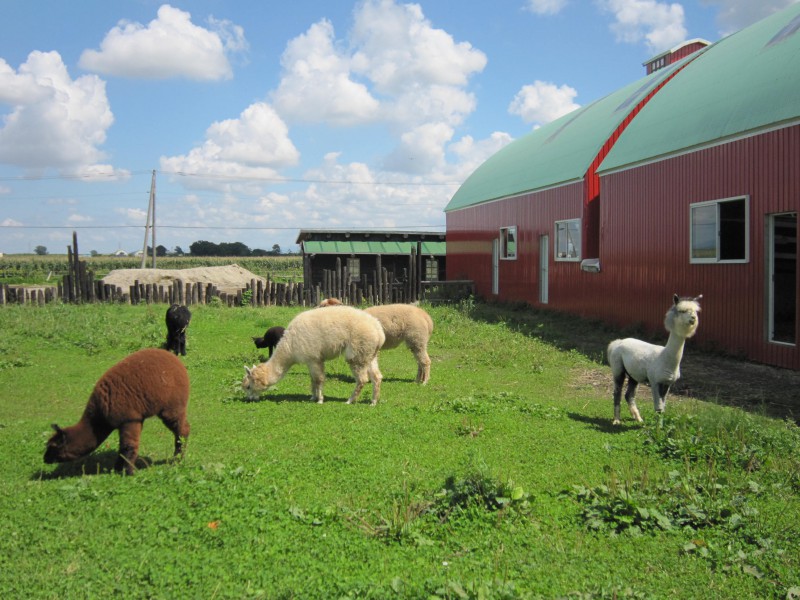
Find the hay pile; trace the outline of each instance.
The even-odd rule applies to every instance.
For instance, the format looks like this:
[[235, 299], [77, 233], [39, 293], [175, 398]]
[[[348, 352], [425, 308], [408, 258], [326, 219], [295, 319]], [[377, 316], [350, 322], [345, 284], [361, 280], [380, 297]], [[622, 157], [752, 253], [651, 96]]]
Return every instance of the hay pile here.
[[126, 290], [137, 281], [142, 284], [147, 284], [151, 283], [156, 285], [171, 286], [175, 280], [181, 280], [185, 284], [201, 283], [206, 284], [211, 283], [221, 292], [234, 293], [243, 288], [253, 280], [260, 280], [265, 283], [266, 279], [255, 274], [235, 264], [225, 266], [201, 267], [182, 269], [119, 269], [109, 272], [102, 280], [104, 284], [116, 286]]

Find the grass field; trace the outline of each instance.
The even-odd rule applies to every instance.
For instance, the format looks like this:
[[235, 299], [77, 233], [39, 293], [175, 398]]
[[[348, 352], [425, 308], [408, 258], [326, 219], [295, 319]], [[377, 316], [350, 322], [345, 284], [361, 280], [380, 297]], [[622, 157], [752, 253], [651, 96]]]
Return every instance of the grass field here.
[[522, 330], [505, 310], [467, 303], [451, 307], [428, 307], [434, 319], [431, 380], [427, 386], [415, 385], [416, 365], [408, 350], [396, 349], [380, 355], [384, 380], [380, 404], [370, 407], [368, 385], [359, 404], [345, 405], [353, 384], [343, 359], [328, 362], [324, 405], [310, 403], [308, 369], [299, 365], [258, 401], [248, 402], [239, 388], [244, 367], [262, 359], [250, 338], [272, 325], [286, 323], [301, 309], [194, 306], [185, 361], [192, 384], [189, 414], [192, 430], [184, 460], [173, 463], [171, 433], [155, 419], [144, 423], [140, 469], [132, 478], [110, 472], [116, 458], [116, 435], [83, 461], [54, 466], [41, 462], [51, 423], [76, 423], [95, 382], [106, 369], [133, 350], [162, 343], [164, 305], [10, 306], [0, 309], [0, 520], [0, 598], [735, 598], [800, 598], [800, 429], [792, 422], [764, 417], [694, 398], [669, 398], [663, 428], [656, 428], [648, 388], [640, 390], [644, 426], [634, 423], [623, 406], [623, 425], [612, 428], [610, 391], [582, 383], [586, 373], [606, 373], [600, 359], [547, 340], [559, 339], [558, 322], [545, 320]]

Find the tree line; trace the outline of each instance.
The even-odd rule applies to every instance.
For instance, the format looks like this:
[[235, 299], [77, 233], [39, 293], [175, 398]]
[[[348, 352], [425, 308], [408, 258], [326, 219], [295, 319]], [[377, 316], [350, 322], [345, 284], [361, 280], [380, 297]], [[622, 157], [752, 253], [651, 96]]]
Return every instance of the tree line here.
[[[274, 244], [270, 251], [258, 248], [252, 250], [242, 242], [222, 243], [215, 243], [201, 240], [192, 243], [189, 247], [189, 252], [192, 256], [213, 257], [248, 257], [281, 256], [281, 248], [279, 244]], [[177, 246], [171, 251], [162, 245], [157, 245], [156, 250], [156, 256], [161, 257], [170, 255], [177, 256], [182, 256], [186, 254], [181, 247]], [[34, 253], [41, 256], [49, 254], [45, 246], [40, 245], [35, 247]], [[152, 247], [147, 246], [147, 256], [152, 255]], [[100, 255], [95, 251], [91, 251], [91, 255]]]

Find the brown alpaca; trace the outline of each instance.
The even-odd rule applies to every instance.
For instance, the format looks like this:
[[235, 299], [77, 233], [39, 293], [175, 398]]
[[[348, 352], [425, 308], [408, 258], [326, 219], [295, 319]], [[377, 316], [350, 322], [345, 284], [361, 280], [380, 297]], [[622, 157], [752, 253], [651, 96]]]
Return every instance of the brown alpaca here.
[[130, 355], [106, 371], [96, 384], [81, 418], [77, 424], [63, 429], [53, 424], [55, 433], [47, 443], [44, 462], [48, 464], [72, 461], [90, 454], [115, 430], [119, 429], [119, 457], [114, 468], [118, 471], [123, 469], [129, 474], [134, 474], [143, 420], [156, 415], [175, 436], [175, 456], [182, 453], [183, 443], [189, 434], [190, 428], [186, 415], [190, 387], [187, 371], [181, 360], [169, 352], [161, 349], [144, 349]]

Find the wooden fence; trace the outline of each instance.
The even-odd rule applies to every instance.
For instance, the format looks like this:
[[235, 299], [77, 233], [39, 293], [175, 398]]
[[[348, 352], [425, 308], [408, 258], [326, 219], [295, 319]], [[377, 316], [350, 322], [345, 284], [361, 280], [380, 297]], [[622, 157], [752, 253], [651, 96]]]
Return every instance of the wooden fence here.
[[116, 302], [123, 303], [206, 304], [219, 302], [229, 306], [314, 306], [326, 298], [335, 297], [350, 305], [399, 303], [423, 300], [432, 302], [455, 301], [474, 293], [472, 281], [421, 281], [416, 277], [414, 269], [397, 274], [382, 268], [370, 274], [362, 274], [356, 282], [337, 259], [335, 270], [325, 271], [322, 283], [311, 287], [301, 282], [275, 282], [270, 277], [253, 279], [242, 288], [233, 292], [220, 291], [213, 282], [185, 283], [178, 279], [169, 285], [135, 282], [126, 289], [97, 280], [85, 261], [78, 260], [77, 237], [73, 233], [73, 246], [68, 248], [69, 270], [60, 283], [50, 286], [27, 286], [3, 284], [0, 288], [0, 305], [13, 304], [43, 305], [56, 301], [68, 303]]

